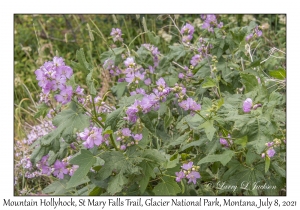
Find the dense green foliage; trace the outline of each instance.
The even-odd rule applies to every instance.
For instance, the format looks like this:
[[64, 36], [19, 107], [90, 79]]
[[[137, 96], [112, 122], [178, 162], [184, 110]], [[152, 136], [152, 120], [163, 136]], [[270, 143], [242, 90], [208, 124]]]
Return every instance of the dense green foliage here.
[[[43, 193], [55, 195], [283, 195], [286, 184], [286, 116], [286, 107], [285, 24], [278, 15], [255, 15], [247, 20], [245, 15], [220, 15], [216, 17], [224, 23], [222, 28], [215, 28], [213, 34], [202, 28], [203, 22], [198, 15], [114, 15], [15, 15], [15, 22], [15, 137], [17, 141], [25, 136], [22, 132], [24, 119], [30, 124], [36, 124], [36, 120], [43, 120], [50, 109], [54, 108], [57, 112], [52, 120], [55, 129], [37, 140], [31, 147], [32, 153], [30, 159], [33, 164], [38, 163], [44, 155], [49, 155], [48, 163], [52, 165], [56, 160], [61, 160], [72, 154], [70, 164], [79, 166], [72, 176], [65, 175], [64, 179], [56, 180], [50, 176], [50, 186], [46, 181], [42, 183]], [[66, 63], [72, 67], [74, 73], [68, 83], [75, 90], [78, 84], [85, 89], [86, 100], [92, 101], [86, 107], [79, 103], [75, 97], [67, 105], [38, 103], [40, 90], [35, 79], [34, 71], [55, 55], [63, 57]], [[152, 80], [152, 84], [147, 85], [142, 81], [134, 82], [118, 81], [123, 76], [111, 76], [105, 68], [105, 61], [110, 60], [121, 69], [126, 69], [125, 59], [133, 56], [136, 65], [144, 69], [156, 65], [153, 53], [143, 43], [151, 44], [159, 49], [159, 62], [153, 74], [145, 73]], [[137, 122], [127, 121], [127, 111], [136, 101], [144, 99], [142, 94], [130, 95], [137, 88], [143, 88], [148, 94], [160, 85], [156, 83], [161, 77], [172, 90], [165, 99], [159, 101], [159, 109], [137, 113]], [[77, 135], [91, 124], [103, 129], [103, 134], [109, 136], [109, 145], [102, 144], [91, 148], [85, 148]], [[182, 165], [192, 161], [201, 176], [194, 185], [183, 179], [176, 183], [175, 172], [179, 172]], [[126, 150], [121, 150], [117, 131], [127, 127], [134, 133], [141, 133], [143, 137], [136, 145], [128, 146]], [[178, 85], [186, 88], [185, 98], [191, 98], [201, 105], [201, 110], [192, 111], [183, 109], [175, 89]], [[182, 42], [180, 30], [188, 22], [195, 27], [194, 39], [189, 43]], [[190, 62], [198, 52], [200, 37], [204, 40], [206, 48], [211, 45], [206, 57], [195, 65]], [[115, 43], [109, 36], [112, 28], [122, 28], [124, 43]], [[98, 95], [102, 101], [114, 108], [108, 112], [98, 112], [94, 100]], [[237, 187], [249, 182], [249, 189], [219, 189], [220, 182]], [[259, 25], [264, 35], [246, 40], [247, 36], [255, 30]], [[243, 111], [243, 103], [248, 98], [252, 99], [251, 111]], [[268, 145], [272, 141], [276, 155], [268, 155]], [[181, 78], [177, 74], [186, 72], [186, 67], [193, 76]], [[255, 188], [255, 183], [260, 185], [275, 186], [268, 189]], [[70, 144], [76, 144], [76, 149], [70, 149]], [[224, 139], [227, 143], [221, 144], [219, 139]]]

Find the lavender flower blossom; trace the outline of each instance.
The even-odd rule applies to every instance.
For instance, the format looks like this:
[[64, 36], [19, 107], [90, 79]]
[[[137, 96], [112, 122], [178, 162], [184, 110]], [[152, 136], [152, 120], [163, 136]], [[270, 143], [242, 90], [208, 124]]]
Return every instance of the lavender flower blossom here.
[[180, 108], [181, 107], [186, 111], [191, 110], [193, 113], [193, 111], [197, 111], [201, 110], [201, 105], [196, 103], [192, 98], [187, 98], [187, 100], [185, 100], [179, 103]]
[[176, 176], [176, 182], [180, 182], [181, 180], [181, 179], [185, 178], [185, 175], [183, 171], [179, 171], [181, 172], [175, 172]]
[[144, 80], [145, 85], [149, 86], [151, 84], [151, 80], [152, 79], [148, 78]]
[[132, 57], [128, 57], [124, 62], [124, 64], [126, 67], [130, 67], [135, 65], [134, 60]]
[[189, 170], [192, 168], [193, 164], [193, 162], [188, 162], [190, 163], [184, 164], [182, 165], [182, 169]]
[[78, 134], [79, 137], [84, 141], [86, 141], [82, 144], [88, 149], [90, 149], [94, 147], [95, 145], [98, 146], [101, 144], [102, 144], [103, 140], [102, 132], [102, 128], [100, 128], [94, 127], [90, 130], [86, 128], [85, 129], [84, 131]]
[[113, 38], [114, 43], [115, 42], [118, 41], [123, 42], [123, 40], [121, 36], [122, 36], [122, 32], [121, 29], [118, 28], [114, 29], [116, 28], [112, 28], [112, 30], [110, 34]]
[[267, 151], [267, 154], [270, 158], [274, 156], [276, 152], [275, 151], [273, 148], [269, 148]]
[[141, 134], [134, 134], [136, 135], [132, 135], [134, 139], [134, 140], [139, 141], [143, 138], [143, 135]]
[[193, 56], [190, 62], [192, 66], [196, 66], [202, 59], [201, 55], [197, 54], [194, 56]]
[[201, 178], [200, 174], [195, 170], [200, 168], [198, 167], [200, 166], [195, 166], [194, 167], [193, 162], [188, 162], [190, 163], [184, 164], [180, 167], [183, 169], [179, 171], [181, 172], [175, 172], [176, 178], [176, 182], [180, 182], [182, 179], [187, 178], [189, 183], [194, 182], [192, 183], [196, 184], [196, 180], [199, 178]]
[[66, 104], [71, 101], [71, 98], [73, 94], [72, 86], [66, 86], [65, 88], [61, 90], [60, 94], [56, 95], [55, 96], [55, 100], [58, 102], [62, 103], [63, 105]]
[[204, 21], [203, 25], [202, 26], [203, 29], [207, 29], [208, 31], [213, 33], [214, 31], [214, 27], [222, 28], [223, 27], [223, 23], [222, 22], [218, 23], [217, 20], [216, 16], [211, 14], [207, 14], [209, 15], [200, 15], [200, 16]]
[[253, 37], [253, 34], [251, 32], [250, 34], [246, 36], [245, 40], [248, 41]]
[[191, 172], [185, 177], [189, 179], [188, 183], [193, 182], [195, 185], [196, 183], [196, 179], [201, 178], [200, 174], [198, 173], [200, 172], [193, 171]]
[[67, 165], [68, 164], [59, 160], [55, 160], [57, 161], [54, 164], [54, 168], [53, 175], [60, 179], [63, 179], [64, 178], [64, 174], [68, 174], [68, 169], [66, 167]]
[[128, 128], [123, 128], [122, 130], [122, 134], [123, 136], [127, 136], [127, 137], [131, 136], [131, 130]]
[[126, 145], [121, 145], [120, 148], [120, 150], [124, 150], [122, 151], [126, 150]]
[[247, 98], [243, 103], [243, 111], [246, 113], [251, 111], [252, 105], [252, 99], [251, 98]]
[[182, 27], [181, 32], [182, 36], [183, 34], [182, 42], [187, 43], [188, 43], [192, 40], [194, 31], [194, 27], [191, 24], [187, 23], [186, 25]]

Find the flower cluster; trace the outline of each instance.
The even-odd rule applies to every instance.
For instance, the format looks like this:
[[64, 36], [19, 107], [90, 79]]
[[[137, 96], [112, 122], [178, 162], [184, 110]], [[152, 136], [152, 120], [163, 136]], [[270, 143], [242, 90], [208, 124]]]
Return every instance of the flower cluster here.
[[201, 110], [201, 105], [196, 103], [193, 99], [189, 97], [188, 99], [187, 97], [187, 100], [182, 101], [179, 103], [178, 103], [180, 107], [181, 107], [186, 111], [190, 110], [192, 115], [193, 115], [194, 112]]
[[92, 129], [85, 128], [84, 131], [78, 134], [79, 138], [84, 141], [83, 145], [88, 149], [90, 149], [94, 147], [95, 145], [98, 146], [102, 144], [104, 142], [108, 143], [108, 139], [107, 141], [105, 137], [103, 137], [102, 132], [102, 128], [94, 127], [90, 128]]
[[262, 158], [265, 158], [266, 153], [269, 158], [270, 158], [274, 156], [276, 152], [274, 148], [275, 148], [281, 145], [283, 141], [284, 144], [286, 144], [286, 140], [284, 139], [281, 140], [277, 138], [276, 138], [271, 142], [267, 142], [265, 145], [267, 148], [265, 152], [261, 154]]
[[23, 177], [23, 171], [26, 178], [32, 178], [37, 177], [41, 175], [41, 171], [37, 169], [36, 168], [32, 163], [30, 160], [30, 156], [31, 150], [29, 150], [28, 146], [32, 145], [35, 141], [43, 136], [44, 136], [50, 132], [55, 128], [52, 124], [52, 122], [47, 120], [43, 120], [40, 124], [34, 126], [30, 126], [30, 128], [28, 132], [27, 137], [22, 140], [17, 141], [16, 140], [14, 149], [15, 151], [15, 158], [16, 162], [15, 167], [15, 178], [17, 181], [18, 177]]
[[182, 40], [183, 43], [188, 43], [192, 40], [194, 31], [194, 27], [190, 24], [188, 23], [182, 27], [180, 33], [183, 35]]
[[143, 135], [141, 134], [132, 134], [130, 129], [128, 128], [123, 128], [123, 129], [116, 132], [117, 136], [117, 138], [116, 140], [120, 142], [120, 149], [122, 150], [126, 150], [126, 148], [130, 146], [138, 143], [143, 137]]
[[251, 40], [253, 37], [258, 37], [262, 36], [262, 31], [258, 29], [258, 26], [256, 26], [253, 31], [253, 32], [247, 35], [245, 39], [247, 41]]
[[200, 173], [195, 170], [200, 168], [199, 166], [195, 166], [194, 167], [193, 162], [188, 162], [190, 163], [184, 164], [180, 167], [183, 169], [179, 172], [175, 172], [176, 178], [176, 182], [180, 182], [182, 179], [187, 178], [189, 183], [193, 182], [195, 185], [198, 178], [201, 178]]
[[114, 42], [118, 41], [123, 42], [123, 40], [121, 36], [122, 36], [122, 32], [121, 29], [118, 28], [114, 29], [116, 28], [112, 28], [112, 30], [110, 34], [112, 37]]
[[204, 22], [202, 26], [203, 29], [207, 29], [208, 31], [213, 33], [214, 31], [214, 27], [221, 28], [223, 27], [223, 22], [219, 22], [218, 24], [217, 19], [217, 17], [215, 15], [209, 14], [207, 15], [200, 15], [200, 16]]
[[52, 61], [45, 62], [44, 65], [35, 71], [37, 81], [38, 79], [38, 85], [42, 88], [42, 92], [41, 99], [43, 101], [48, 102], [49, 98], [48, 98], [50, 91], [55, 91], [53, 92], [58, 93], [55, 96], [56, 101], [63, 104], [63, 105], [69, 102], [70, 101], [73, 94], [72, 86], [68, 86], [66, 85], [67, 79], [71, 79], [69, 78], [73, 75], [73, 71], [72, 68], [66, 65], [61, 57], [54, 57]]
[[124, 65], [127, 67], [124, 72], [125, 74], [126, 72], [126, 76], [125, 81], [129, 83], [129, 84], [134, 83], [138, 84], [140, 82], [138, 81], [143, 81], [145, 77], [145, 72], [143, 68], [137, 68], [137, 67], [134, 61], [134, 58], [130, 57], [129, 57], [124, 61]]
[[156, 82], [157, 88], [153, 88], [153, 93], [149, 94], [150, 95], [144, 94], [143, 100], [135, 100], [134, 104], [133, 104], [127, 108], [126, 112], [127, 116], [125, 119], [131, 121], [129, 122], [135, 123], [138, 118], [138, 114], [141, 110], [143, 113], [147, 113], [153, 109], [156, 110], [160, 109], [159, 108], [159, 102], [162, 102], [166, 100], [166, 96], [170, 93], [171, 89], [166, 84], [163, 78], [161, 78]]
[[47, 156], [43, 156], [41, 160], [37, 163], [37, 167], [41, 170], [41, 173], [50, 176], [51, 174], [51, 173], [55, 176], [60, 179], [63, 179], [65, 174], [66, 175], [72, 176], [74, 173], [79, 167], [78, 165], [73, 165], [69, 163], [69, 161], [71, 158], [71, 156], [68, 157], [62, 160], [56, 160], [52, 167], [49, 166], [48, 161], [49, 155], [45, 155]]

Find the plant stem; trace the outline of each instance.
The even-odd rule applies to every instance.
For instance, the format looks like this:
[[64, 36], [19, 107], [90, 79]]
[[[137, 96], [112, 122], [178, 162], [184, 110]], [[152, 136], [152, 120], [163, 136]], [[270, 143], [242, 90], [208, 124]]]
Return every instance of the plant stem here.
[[201, 113], [196, 111], [195, 113], [196, 113], [206, 121], [208, 120], [205, 118], [205, 117], [200, 114]]

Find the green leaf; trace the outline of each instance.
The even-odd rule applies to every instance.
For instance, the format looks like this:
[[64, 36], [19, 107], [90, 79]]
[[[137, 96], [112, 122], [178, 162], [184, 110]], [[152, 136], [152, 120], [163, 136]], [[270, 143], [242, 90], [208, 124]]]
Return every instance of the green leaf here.
[[93, 74], [93, 72], [91, 72], [87, 75], [86, 80], [86, 81], [88, 88], [88, 89], [90, 93], [90, 94], [95, 96], [97, 93], [97, 92], [94, 80], [92, 76]]
[[190, 133], [189, 131], [188, 133], [186, 133], [179, 137], [174, 141], [169, 144], [173, 146], [178, 145], [182, 143], [187, 140]]
[[279, 69], [275, 70], [270, 70], [269, 72], [270, 76], [271, 76], [277, 79], [284, 80], [286, 77], [286, 70], [284, 69]]
[[50, 165], [54, 165], [52, 164], [56, 161], [57, 157], [58, 154], [57, 154], [52, 151], [50, 151], [49, 153], [48, 164]]
[[99, 171], [98, 173], [99, 175], [99, 180], [103, 180], [109, 177], [113, 171], [115, 171], [122, 174], [126, 172], [131, 174], [136, 172], [138, 171], [138, 167], [136, 166], [134, 162], [134, 158], [125, 157], [122, 152], [118, 151], [108, 151], [110, 152], [105, 152], [100, 155], [100, 159], [101, 157], [105, 162], [105, 163]]
[[153, 32], [149, 32], [149, 30], [146, 34], [148, 38], [150, 43], [156, 46], [158, 46], [160, 42], [160, 37], [159, 36], [155, 36], [154, 37]]
[[257, 154], [250, 150], [249, 149], [246, 155], [246, 162], [248, 165], [252, 164], [255, 160], [259, 158], [260, 156], [257, 155]]
[[[67, 182], [70, 180], [70, 176], [66, 175], [65, 174], [64, 179], [56, 181], [55, 181], [49, 185], [45, 188], [43, 189], [43, 193], [44, 193], [48, 195], [74, 195], [75, 190], [76, 192], [75, 188], [72, 188], [68, 189], [67, 186]], [[89, 180], [87, 177], [84, 179], [80, 182], [79, 181], [77, 185], [81, 185], [90, 181]]]
[[255, 118], [253, 122], [254, 123], [249, 124], [248, 129], [248, 144], [249, 146], [253, 146], [256, 150], [257, 155], [258, 154], [261, 154], [262, 152], [265, 148], [265, 143], [267, 143], [271, 138], [272, 140], [272, 134], [274, 134], [277, 130], [276, 126], [271, 122], [269, 120], [262, 116]]
[[180, 59], [182, 57], [186, 55], [186, 53], [185, 49], [183, 45], [179, 45], [177, 46], [169, 46], [169, 47], [171, 50], [168, 55], [169, 60], [173, 60], [174, 59], [176, 61]]
[[142, 132], [142, 136], [143, 136], [141, 140], [138, 142], [138, 146], [142, 148], [143, 149], [145, 149], [151, 140], [151, 138], [149, 138], [149, 132], [147, 128], [144, 128]]
[[44, 145], [49, 145], [54, 139], [62, 137], [62, 138], [66, 139], [71, 135], [73, 135], [74, 129], [76, 129], [78, 133], [79, 132], [83, 130], [85, 128], [89, 127], [90, 122], [89, 121], [90, 117], [85, 114], [81, 113], [77, 108], [76, 106], [71, 106], [75, 104], [71, 102], [69, 109], [64, 110], [54, 117], [52, 124], [57, 127], [55, 130], [41, 138], [41, 144]]
[[89, 194], [89, 196], [96, 196], [101, 195], [102, 189], [100, 187], [96, 186]]
[[110, 178], [110, 180], [108, 184], [107, 191], [109, 193], [112, 195], [113, 195], [118, 192], [120, 192], [122, 189], [123, 185], [127, 184], [128, 180], [122, 173], [120, 173], [115, 176]]
[[117, 61], [120, 56], [125, 49], [126, 48], [119, 47], [121, 48], [116, 48], [110, 49], [110, 50], [105, 52], [100, 55], [100, 59], [101, 63], [103, 63], [107, 60], [109, 59], [113, 61], [114, 61], [114, 65], [118, 65], [118, 62]]
[[238, 144], [242, 146], [242, 148], [245, 148], [248, 142], [248, 137], [247, 136], [243, 136], [245, 137], [238, 138], [233, 142], [236, 144]]
[[206, 88], [215, 87], [216, 86], [216, 82], [212, 79], [208, 77], [207, 77], [203, 83], [202, 86], [202, 88]]
[[43, 147], [45, 146], [37, 146], [33, 151], [30, 158], [31, 162], [35, 165], [44, 155], [48, 154], [49, 150], [50, 152], [50, 148], [49, 146]]
[[270, 165], [270, 159], [267, 155], [265, 158], [265, 173], [267, 173], [269, 169]]
[[124, 93], [126, 89], [126, 87], [128, 83], [126, 82], [118, 82], [117, 85], [113, 86], [111, 89], [116, 95], [118, 99], [120, 99]]
[[152, 122], [148, 114], [142, 114], [140, 117], [140, 118], [142, 122], [145, 126], [151, 133], [155, 133], [155, 127], [154, 127]]
[[154, 187], [153, 192], [154, 192], [156, 196], [167, 196], [176, 195], [181, 192], [181, 190], [179, 186], [175, 180], [175, 178], [174, 178], [163, 176], [160, 183]]
[[251, 74], [241, 73], [241, 78], [242, 82], [245, 86], [245, 92], [247, 93], [253, 90], [258, 86], [258, 82], [257, 78], [253, 75]]
[[198, 127], [200, 128], [204, 128], [207, 138], [211, 141], [213, 138], [214, 134], [216, 130], [213, 125], [214, 121], [215, 120], [209, 120], [205, 122]]
[[217, 40], [216, 38], [216, 44], [215, 42], [214, 47], [211, 52], [219, 58], [222, 56], [224, 49], [223, 49], [225, 45], [226, 41], [222, 38], [218, 38]]
[[277, 173], [281, 176], [284, 177], [286, 177], [286, 170], [285, 170], [276, 163], [277, 162], [272, 161], [271, 165], [272, 167], [276, 172]]
[[245, 188], [245, 192], [249, 193], [251, 195], [258, 195], [257, 189], [253, 188], [256, 183], [262, 183], [265, 179], [263, 172], [264, 170], [264, 166], [263, 164], [259, 164], [254, 167], [246, 167], [242, 165], [236, 169], [235, 173], [230, 176], [228, 182], [227, 180], [228, 185], [240, 186], [240, 189]]
[[85, 57], [85, 55], [83, 50], [82, 48], [79, 50], [77, 50], [76, 55], [77, 60], [78, 60], [80, 65], [83, 71], [84, 70], [91, 71], [93, 67], [92, 66], [92, 65], [88, 63]]
[[67, 85], [71, 85], [74, 91], [76, 89], [78, 85], [75, 81], [75, 74], [73, 74], [69, 79], [67, 82]]
[[202, 138], [201, 140], [194, 141], [185, 145], [184, 144], [181, 148], [180, 146], [179, 152], [184, 151], [184, 150], [189, 148], [192, 147], [196, 146], [200, 147], [205, 141], [206, 140], [207, 140], [206, 138]]
[[96, 159], [90, 151], [83, 149], [81, 149], [80, 154], [71, 159], [70, 162], [71, 164], [78, 165], [79, 167], [74, 173], [70, 180], [67, 184], [67, 188], [75, 187], [78, 186], [78, 182], [79, 183], [86, 178], [86, 176], [90, 169], [96, 161]]
[[107, 117], [105, 123], [107, 126], [111, 126], [112, 131], [113, 130], [115, 129], [117, 124], [119, 120], [123, 115], [123, 108], [119, 108], [115, 110], [107, 115]]
[[234, 155], [235, 154], [234, 151], [230, 150], [226, 150], [224, 153], [220, 154], [212, 155], [208, 155], [199, 161], [197, 165], [198, 165], [209, 162], [213, 162], [220, 161], [224, 167], [228, 162], [229, 162]]
[[169, 75], [171, 76], [167, 76], [163, 77], [165, 81], [168, 86], [173, 86], [177, 83], [179, 79], [177, 75], [176, 76], [174, 75]]
[[145, 191], [149, 182], [151, 176], [153, 178], [155, 177], [154, 168], [159, 165], [158, 164], [151, 160], [143, 160], [140, 165], [140, 166], [142, 169], [142, 178], [139, 183], [140, 187], [140, 192], [143, 194]]
[[72, 193], [72, 189], [68, 189], [66, 188], [67, 182], [68, 182], [70, 177], [69, 176], [65, 176], [64, 179], [59, 180], [52, 183], [45, 188], [43, 189], [43, 193], [53, 195], [65, 195], [70, 194]]
[[34, 114], [34, 118], [38, 118], [38, 117], [42, 116], [43, 118], [47, 115], [49, 108], [44, 102], [43, 104], [39, 104], [37, 107], [37, 111], [35, 115]]
[[146, 159], [151, 160], [161, 165], [165, 163], [166, 161], [166, 159], [162, 153], [155, 149], [146, 149], [148, 150], [144, 150], [143, 154], [142, 152], [142, 157]]
[[152, 66], [153, 64], [153, 60], [151, 51], [146, 48], [145, 46], [141, 46], [137, 51], [135, 55], [136, 62], [142, 64], [147, 67], [150, 65]]

